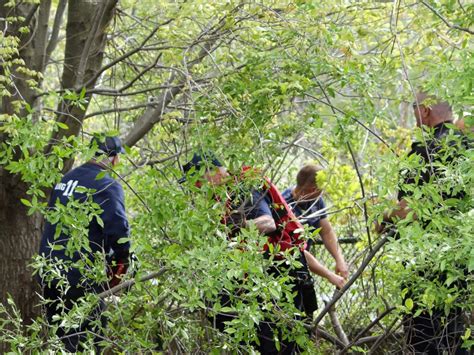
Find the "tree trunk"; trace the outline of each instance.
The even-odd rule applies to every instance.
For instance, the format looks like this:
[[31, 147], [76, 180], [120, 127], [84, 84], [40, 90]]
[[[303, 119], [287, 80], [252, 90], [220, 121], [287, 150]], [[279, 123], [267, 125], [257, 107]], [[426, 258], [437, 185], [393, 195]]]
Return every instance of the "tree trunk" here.
[[38, 250], [43, 222], [42, 216], [37, 214], [27, 217], [27, 207], [22, 204], [20, 198], [26, 198], [26, 186], [15, 177], [0, 167], [0, 248], [2, 255], [0, 259], [0, 299], [4, 304], [9, 294], [13, 298], [25, 322], [29, 322], [39, 311], [36, 293], [39, 289], [33, 279], [32, 271], [28, 266], [31, 262], [31, 258]]
[[[94, 88], [97, 78], [93, 79], [102, 66], [103, 59], [106, 42], [106, 30], [113, 16], [117, 0], [70, 0], [68, 7], [68, 20], [66, 34], [65, 62], [63, 67], [62, 88], [78, 92], [84, 87], [88, 89]], [[54, 133], [45, 151], [50, 153], [51, 147], [64, 137], [77, 136], [80, 132], [91, 95], [86, 93], [87, 103], [81, 108], [67, 100], [61, 101], [57, 111], [62, 113], [57, 117], [57, 121], [65, 123], [69, 129], [62, 129]], [[64, 171], [70, 170], [74, 160], [70, 159], [64, 163]]]
[[[41, 215], [27, 216], [28, 208], [21, 203], [20, 198], [26, 198], [27, 187], [18, 176], [12, 175], [0, 166], [0, 302], [6, 304], [8, 293], [12, 296], [25, 322], [29, 322], [39, 311], [36, 293], [38, 289], [32, 275], [32, 270], [28, 266], [33, 255], [37, 253], [44, 220]], [[117, 0], [69, 0], [66, 44], [62, 83], [62, 88], [79, 91], [87, 82], [88, 89], [94, 87], [96, 80], [90, 80], [101, 67], [106, 40], [106, 29], [112, 18]], [[0, 24], [2, 18], [15, 15], [22, 16], [26, 20], [8, 28], [9, 34], [21, 38], [20, 58], [23, 59], [27, 68], [43, 72], [46, 66], [48, 41], [48, 23], [52, 0], [44, 0], [37, 4], [19, 4], [12, 7], [5, 7], [6, 0], [0, 0]], [[67, 101], [62, 101], [58, 110], [66, 114], [58, 115], [57, 120], [67, 123], [69, 129], [53, 133], [50, 146], [54, 145], [63, 137], [74, 136], [79, 133], [87, 106], [81, 109]], [[21, 99], [34, 108], [37, 97], [35, 92], [25, 84], [25, 75], [18, 75], [13, 78], [15, 82], [11, 97], [3, 97], [0, 112], [9, 114], [13, 113], [11, 101]], [[26, 36], [18, 32], [18, 26], [30, 25], [30, 31]], [[0, 142], [8, 141], [8, 136], [1, 135]], [[69, 169], [73, 162], [66, 162], [65, 166]], [[0, 354], [5, 349], [0, 345]]]

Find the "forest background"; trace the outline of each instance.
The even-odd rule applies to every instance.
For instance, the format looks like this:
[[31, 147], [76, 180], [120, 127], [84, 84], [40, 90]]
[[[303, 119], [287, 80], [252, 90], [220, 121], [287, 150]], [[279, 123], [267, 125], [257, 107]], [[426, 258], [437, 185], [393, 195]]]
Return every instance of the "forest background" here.
[[[400, 350], [400, 316], [417, 302], [428, 308], [441, 304], [448, 308], [460, 298], [455, 281], [467, 279], [455, 266], [461, 263], [474, 271], [473, 209], [451, 220], [436, 212], [440, 184], [460, 187], [473, 194], [472, 154], [466, 154], [460, 165], [449, 171], [449, 182], [434, 181], [429, 187], [432, 198], [409, 201], [417, 213], [431, 213], [436, 237], [427, 238], [421, 228], [407, 224], [400, 225], [401, 239], [375, 235], [372, 225], [385, 209], [393, 207], [398, 185], [398, 171], [415, 163], [406, 157], [412, 139], [414, 95], [420, 88], [452, 103], [455, 118], [472, 127], [474, 60], [472, 52], [474, 5], [468, 1], [443, 0], [350, 2], [346, 1], [283, 1], [41, 0], [0, 0], [0, 145], [0, 322], [2, 346], [20, 352], [61, 348], [61, 343], [41, 319], [37, 286], [31, 273], [49, 267], [36, 255], [43, 225], [49, 191], [65, 172], [94, 155], [88, 144], [92, 133], [100, 131], [120, 135], [128, 152], [116, 172], [126, 191], [128, 215], [131, 221], [133, 250], [139, 260], [135, 280], [153, 273], [153, 280], [138, 282], [130, 291], [108, 299], [109, 326], [104, 337], [104, 346], [111, 351], [136, 351], [217, 352], [246, 348], [251, 342], [254, 325], [269, 314], [308, 352]], [[253, 229], [243, 237], [255, 241], [244, 254], [222, 238], [221, 206], [198, 191], [178, 185], [182, 166], [196, 150], [213, 150], [233, 172], [245, 164], [258, 167], [282, 189], [294, 182], [296, 172], [305, 162], [316, 162], [326, 169], [319, 182], [324, 188], [331, 222], [335, 226], [353, 276], [340, 294], [319, 278], [316, 285], [320, 308], [309, 325], [315, 336], [311, 341], [303, 335], [304, 324], [289, 317], [294, 311], [284, 279], [269, 278], [258, 245], [262, 240]], [[239, 315], [224, 336], [218, 336], [206, 320], [206, 313], [220, 311], [211, 305], [223, 285], [234, 287], [232, 280], [248, 274], [253, 275], [246, 286], [245, 298], [234, 311]], [[419, 283], [419, 299], [402, 301], [401, 284], [414, 275], [400, 263], [415, 258], [435, 269], [447, 270], [449, 277], [444, 284]], [[91, 206], [80, 214], [63, 212], [60, 222], [80, 230], [97, 211]], [[62, 322], [73, 328], [94, 297]], [[315, 255], [333, 268], [322, 248], [316, 245]], [[472, 310], [472, 296], [462, 299], [467, 313]], [[473, 343], [468, 329], [464, 337], [466, 346]], [[273, 300], [279, 300], [281, 310], [272, 309]], [[333, 299], [335, 308], [323, 302]], [[261, 299], [268, 308], [262, 311]]]

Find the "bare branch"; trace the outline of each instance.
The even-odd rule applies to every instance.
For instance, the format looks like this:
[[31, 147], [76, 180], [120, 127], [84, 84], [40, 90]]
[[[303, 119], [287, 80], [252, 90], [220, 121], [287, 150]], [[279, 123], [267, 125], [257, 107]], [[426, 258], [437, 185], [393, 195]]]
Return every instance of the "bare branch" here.
[[343, 344], [347, 346], [349, 343], [349, 341], [345, 332], [338, 318], [334, 304], [329, 310], [329, 314], [333, 328], [336, 334]]
[[359, 277], [377, 253], [388, 241], [389, 236], [385, 235], [373, 246], [372, 250], [366, 257], [355, 273], [352, 276], [344, 286], [342, 289], [335, 293], [334, 297], [328, 302], [324, 308], [317, 317], [313, 323], [313, 327], [317, 327], [319, 323], [322, 319], [329, 311], [332, 306], [339, 300], [350, 287]]
[[457, 25], [453, 25], [438, 12], [438, 11], [425, 1], [423, 0], [419, 1], [429, 9], [446, 24], [449, 28], [458, 30], [469, 33], [469, 34], [473, 35], [474, 33], [474, 31], [468, 28], [464, 28]]
[[368, 127], [362, 122], [355, 117], [348, 115], [347, 113], [335, 106], [308, 93], [305, 93], [305, 95], [332, 108], [334, 110], [347, 116], [353, 120], [358, 124], [369, 132], [392, 151], [392, 153], [396, 154], [397, 155], [395, 151], [393, 149], [383, 138]]
[[24, 23], [24, 24], [29, 25], [30, 21], [31, 21], [40, 5], [38, 2], [37, 4], [33, 4], [30, 10], [25, 18]]
[[[87, 65], [87, 62], [89, 58], [92, 44], [95, 39], [98, 29], [106, 10], [106, 2], [102, 2], [100, 5], [100, 9], [96, 13], [94, 17], [93, 24], [91, 28], [82, 52], [77, 71], [76, 81], [75, 86], [74, 84], [76, 90], [83, 86], [83, 82]], [[89, 83], [93, 82], [98, 77], [94, 76], [94, 80], [90, 80], [87, 82]]]
[[345, 344], [342, 342], [336, 337], [335, 337], [330, 333], [322, 327], [318, 327], [314, 330], [310, 325], [305, 324], [305, 328], [312, 331], [313, 337], [320, 337], [335, 345], [339, 348], [344, 348]]
[[48, 45], [47, 45], [45, 62], [44, 65], [46, 66], [48, 63], [52, 53], [56, 47], [58, 42], [58, 38], [60, 29], [64, 15], [65, 9], [67, 4], [67, 0], [60, 0], [55, 15], [55, 17], [51, 34]]
[[392, 312], [396, 308], [394, 307], [390, 307], [383, 312], [374, 320], [355, 336], [355, 338], [348, 344], [346, 346], [341, 352], [341, 355], [342, 355], [354, 345], [359, 342], [363, 340], [362, 336], [365, 334], [377, 324], [386, 316]]
[[130, 288], [138, 282], [142, 282], [157, 278], [163, 275], [169, 269], [165, 267], [156, 272], [153, 272], [139, 279], [138, 281], [134, 279], [123, 282], [111, 288], [110, 289], [98, 294], [99, 299], [100, 298], [105, 298], [109, 296], [113, 295], [124, 289]]
[[91, 117], [111, 113], [123, 112], [135, 110], [147, 107], [149, 105], [147, 104], [140, 104], [132, 106], [129, 107], [115, 108], [98, 111], [88, 114], [84, 116], [84, 120]]
[[83, 85], [86, 87], [95, 81], [103, 72], [117, 64], [121, 62], [127, 58], [140, 51], [145, 45], [149, 39], [153, 37], [153, 35], [157, 32], [159, 28], [171, 22], [174, 19], [171, 19], [159, 24], [158, 24], [146, 38], [142, 42], [139, 46], [133, 49], [119, 57], [114, 60], [101, 68], [96, 74]]
[[[156, 104], [145, 111], [145, 113], [137, 120], [124, 141], [126, 145], [131, 146], [135, 145], [147, 132], [151, 130], [154, 125], [161, 120], [163, 114], [165, 109], [171, 102], [181, 91], [186, 84], [188, 78], [184, 78], [180, 81], [179, 85], [163, 92], [159, 97]], [[211, 52], [211, 48], [214, 43], [214, 39], [205, 44], [196, 59], [195, 59], [189, 63], [190, 67], [198, 63], [207, 55]], [[173, 82], [177, 75], [173, 73], [170, 78], [169, 83]]]

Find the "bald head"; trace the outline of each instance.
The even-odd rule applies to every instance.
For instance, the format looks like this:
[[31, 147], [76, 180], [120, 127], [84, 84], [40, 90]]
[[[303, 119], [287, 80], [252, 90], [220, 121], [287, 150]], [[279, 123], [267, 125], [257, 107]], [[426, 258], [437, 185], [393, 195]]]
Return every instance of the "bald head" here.
[[451, 107], [448, 102], [442, 101], [438, 98], [432, 95], [428, 95], [427, 93], [423, 92], [419, 92], [416, 96], [416, 100], [414, 104], [414, 113], [417, 120], [417, 126], [424, 125], [434, 127], [440, 123], [452, 120], [452, 111]]

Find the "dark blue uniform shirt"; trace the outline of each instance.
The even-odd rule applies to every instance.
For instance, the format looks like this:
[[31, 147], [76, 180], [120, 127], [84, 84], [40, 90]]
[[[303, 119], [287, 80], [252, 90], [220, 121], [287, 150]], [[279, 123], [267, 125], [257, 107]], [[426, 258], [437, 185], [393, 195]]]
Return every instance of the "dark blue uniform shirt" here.
[[[425, 142], [413, 142], [409, 156], [416, 155], [420, 158], [421, 166], [417, 168], [407, 169], [401, 172], [403, 184], [417, 185], [421, 186], [429, 182], [433, 176], [444, 177], [445, 174], [442, 167], [450, 164], [459, 158], [463, 150], [472, 149], [472, 143], [464, 136], [458, 132], [450, 132], [449, 122], [443, 122], [433, 127], [433, 138], [427, 138]], [[456, 194], [451, 194], [443, 193], [443, 199], [452, 198], [462, 199], [466, 196], [466, 191], [461, 191]], [[405, 191], [402, 185], [397, 196], [399, 200], [403, 199], [406, 195], [411, 195], [411, 191]], [[431, 163], [433, 163], [433, 167], [430, 167]]]
[[[118, 259], [128, 256], [129, 242], [119, 244], [118, 239], [129, 236], [129, 227], [125, 211], [123, 189], [119, 183], [107, 174], [102, 179], [96, 179], [97, 175], [104, 170], [101, 166], [91, 163], [87, 163], [66, 174], [54, 188], [49, 203], [49, 208], [53, 209], [57, 201], [66, 206], [69, 200], [86, 201], [87, 195], [82, 191], [77, 191], [80, 186], [94, 191], [92, 197], [93, 201], [99, 205], [102, 210], [100, 217], [103, 222], [103, 228], [94, 217], [88, 227], [88, 243], [90, 251], [83, 249], [72, 254], [66, 255], [66, 246], [70, 236], [62, 233], [55, 238], [56, 226], [46, 221], [45, 229], [41, 241], [39, 253], [52, 260], [56, 259], [75, 262], [87, 257], [92, 263], [97, 252], [109, 254], [112, 250]], [[76, 268], [71, 268], [66, 274], [67, 278], [71, 285], [75, 286], [82, 283], [80, 271]], [[53, 245], [60, 245], [64, 247], [53, 248]]]
[[[297, 204], [292, 195], [293, 186], [288, 188], [283, 191], [282, 195], [291, 209], [292, 209], [296, 217], [298, 217], [302, 223], [307, 225], [315, 229], [320, 228], [320, 223], [321, 219], [327, 218], [326, 210], [326, 206], [322, 197], [320, 197], [315, 201], [310, 201], [302, 203]], [[310, 218], [306, 218], [304, 217], [312, 215], [315, 214], [315, 216]]]
[[272, 210], [270, 207], [271, 202], [269, 198], [266, 193], [256, 190], [252, 190], [252, 197], [247, 204], [246, 209], [246, 219], [250, 220], [255, 219], [264, 215], [272, 216]]

